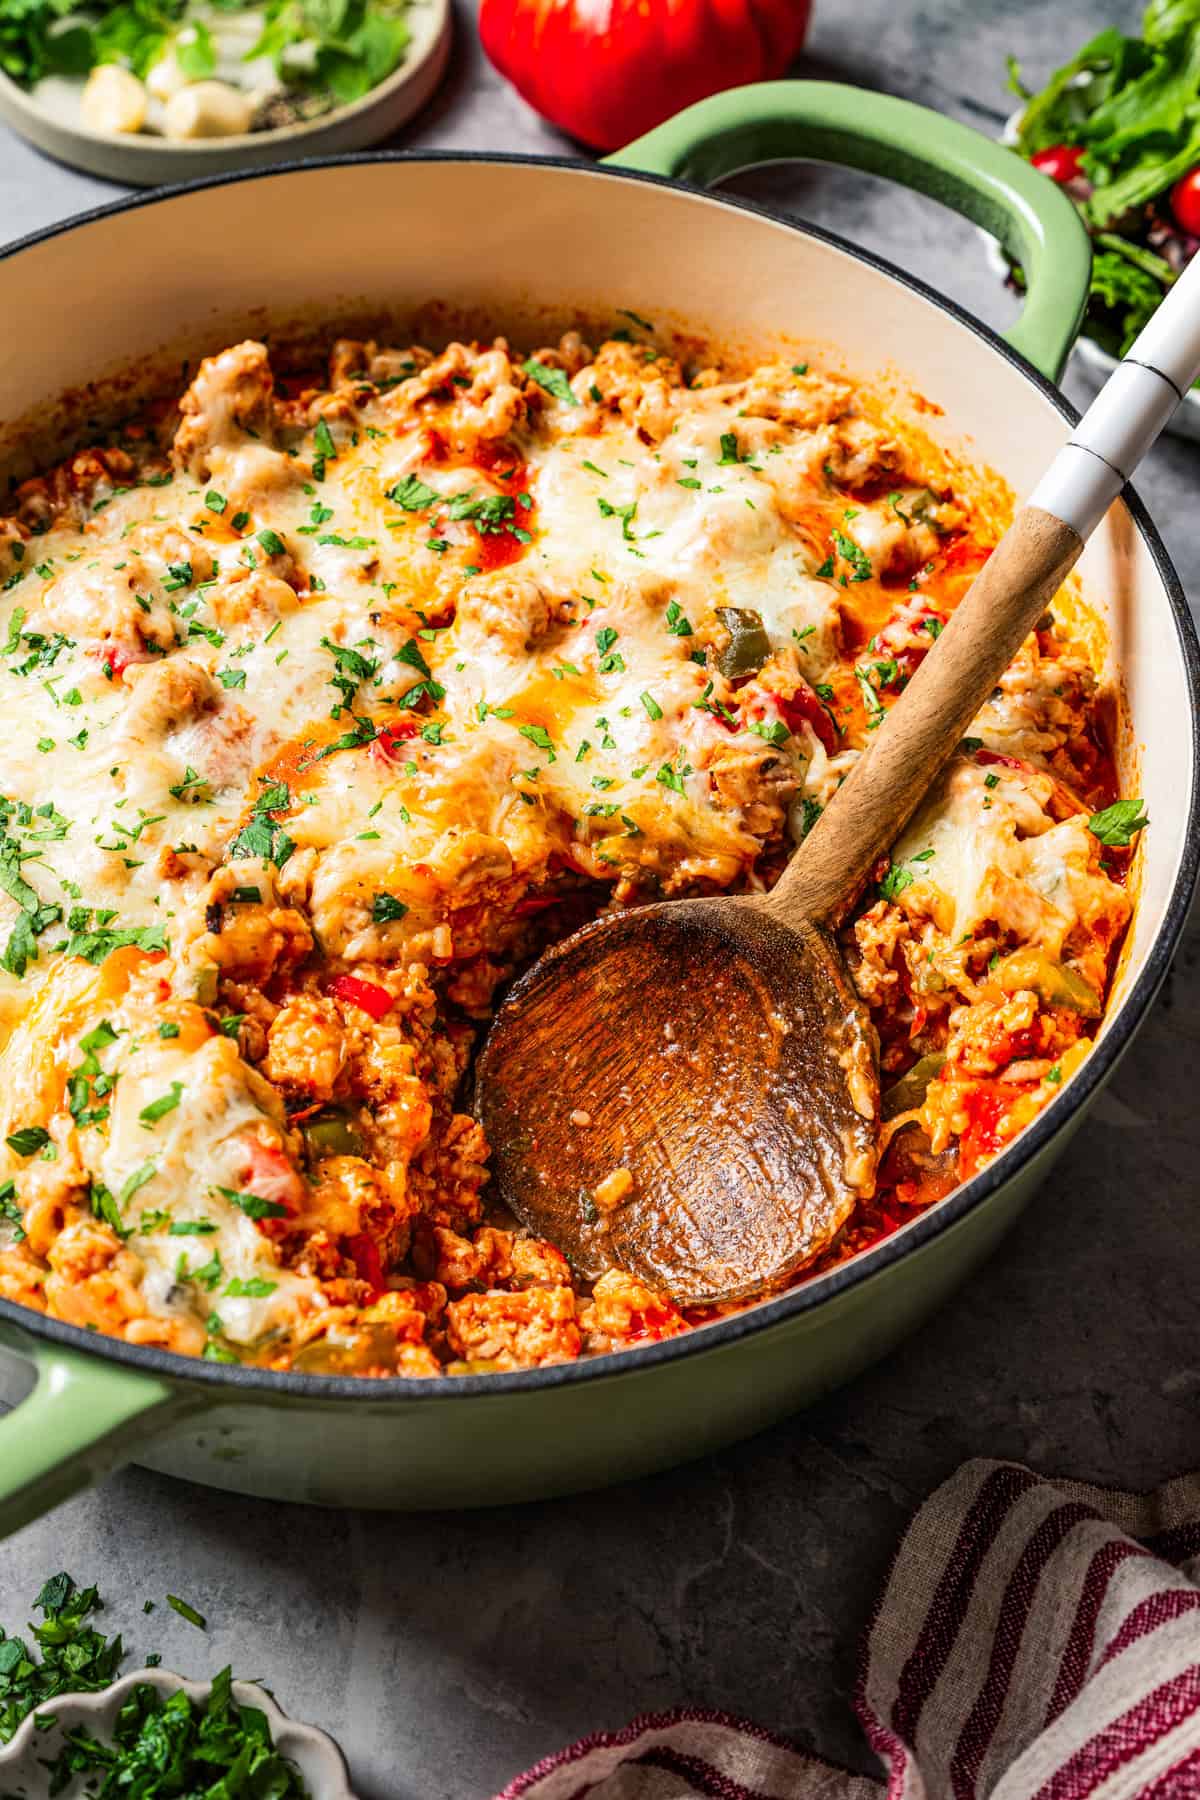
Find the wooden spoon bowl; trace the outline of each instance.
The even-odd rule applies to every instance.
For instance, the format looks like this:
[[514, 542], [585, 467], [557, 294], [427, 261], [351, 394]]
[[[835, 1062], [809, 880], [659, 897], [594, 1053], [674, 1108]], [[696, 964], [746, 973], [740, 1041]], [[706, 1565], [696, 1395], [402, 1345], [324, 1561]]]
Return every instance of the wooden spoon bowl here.
[[873, 1182], [878, 1109], [877, 1049], [873, 1030], [826, 932], [805, 919], [798, 930], [773, 916], [769, 901], [712, 898], [649, 906], [598, 920], [555, 947], [515, 986], [497, 1016], [479, 1065], [480, 1116], [492, 1148], [494, 1173], [511, 1206], [545, 1232], [587, 1280], [616, 1265], [684, 1305], [737, 1300], [786, 1279], [829, 1244]]
[[972, 589], [769, 895], [662, 903], [601, 920], [564, 941], [518, 982], [500, 1009], [477, 1067], [477, 1110], [493, 1149], [493, 1169], [502, 1196], [526, 1226], [557, 1243], [585, 1279], [619, 1267], [683, 1305], [740, 1300], [780, 1285], [829, 1245], [860, 1199], [873, 1191], [879, 1118], [876, 1043], [829, 933], [914, 810], [1080, 552], [1081, 536], [1059, 518], [1029, 505], [988, 561]]

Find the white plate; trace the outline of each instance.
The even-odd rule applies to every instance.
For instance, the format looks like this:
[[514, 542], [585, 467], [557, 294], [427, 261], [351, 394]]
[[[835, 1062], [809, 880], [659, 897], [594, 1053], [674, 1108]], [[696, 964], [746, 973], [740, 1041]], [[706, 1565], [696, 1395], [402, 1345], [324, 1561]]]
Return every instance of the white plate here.
[[[98, 1692], [62, 1695], [27, 1716], [8, 1745], [0, 1749], [0, 1792], [27, 1800], [49, 1800], [49, 1763], [61, 1752], [65, 1733], [81, 1728], [103, 1741], [109, 1737], [118, 1712], [135, 1684], [150, 1684], [166, 1697], [182, 1688], [195, 1703], [207, 1701], [212, 1683], [191, 1681], [163, 1668], [142, 1668]], [[253, 1683], [234, 1681], [231, 1692], [238, 1705], [257, 1707], [266, 1715], [275, 1746], [298, 1770], [312, 1800], [354, 1800], [343, 1755], [330, 1737], [315, 1727], [289, 1719], [265, 1691]], [[96, 1787], [96, 1773], [77, 1777], [59, 1792], [58, 1800], [84, 1800]], [[38, 1712], [57, 1721], [45, 1729], [37, 1728]]]
[[[1075, 344], [1072, 359], [1098, 389], [1118, 365], [1118, 360], [1091, 337], [1082, 334]], [[1171, 434], [1200, 442], [1200, 389], [1191, 388], [1166, 429]], [[1002, 278], [1007, 278], [1009, 265], [1000, 244], [987, 233], [982, 233], [989, 263]], [[1000, 142], [1010, 146], [1015, 144], [1022, 110], [1018, 108], [1009, 116], [1000, 135]]]
[[55, 159], [111, 180], [135, 186], [159, 185], [311, 155], [357, 150], [373, 145], [396, 130], [425, 105], [438, 87], [449, 57], [452, 33], [450, 0], [412, 0], [406, 16], [412, 37], [403, 63], [363, 98], [306, 123], [228, 137], [176, 142], [157, 135], [99, 133], [54, 115], [9, 77], [0, 71], [0, 117], [16, 132]]

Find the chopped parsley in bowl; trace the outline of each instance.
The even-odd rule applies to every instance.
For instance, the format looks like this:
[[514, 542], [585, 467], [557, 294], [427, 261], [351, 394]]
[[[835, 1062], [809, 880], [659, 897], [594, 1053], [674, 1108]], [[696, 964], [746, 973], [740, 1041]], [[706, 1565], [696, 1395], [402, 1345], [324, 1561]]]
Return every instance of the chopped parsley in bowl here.
[[[157, 1667], [157, 1657], [147, 1658], [147, 1666], [115, 1680], [125, 1653], [120, 1635], [108, 1639], [92, 1622], [102, 1603], [95, 1587], [80, 1588], [67, 1573], [48, 1579], [34, 1602], [43, 1620], [26, 1628], [34, 1643], [0, 1630], [0, 1792], [32, 1800], [112, 1800], [135, 1793], [143, 1800], [353, 1800], [340, 1752], [324, 1732], [290, 1720], [256, 1684], [233, 1680], [228, 1666], [208, 1682], [194, 1682]], [[167, 1596], [175, 1611], [192, 1623], [204, 1623], [192, 1607]]]

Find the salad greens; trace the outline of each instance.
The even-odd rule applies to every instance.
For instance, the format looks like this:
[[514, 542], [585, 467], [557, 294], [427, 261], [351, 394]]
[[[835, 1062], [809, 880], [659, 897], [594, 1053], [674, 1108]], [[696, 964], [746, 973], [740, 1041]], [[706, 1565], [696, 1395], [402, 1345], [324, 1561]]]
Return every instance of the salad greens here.
[[1126, 350], [1198, 245], [1173, 215], [1169, 203], [1170, 188], [1200, 162], [1200, 0], [1152, 0], [1144, 15], [1142, 37], [1131, 37], [1109, 27], [1086, 44], [1036, 93], [1023, 86], [1017, 64], [1009, 58], [1010, 85], [1024, 103], [1017, 129], [1017, 148], [1031, 160], [1064, 146], [1078, 152], [1077, 173], [1064, 181], [1093, 237], [1094, 261], [1087, 329], [1107, 350], [1119, 355]]
[[330, 104], [343, 104], [361, 97], [399, 66], [409, 43], [404, 0], [268, 0], [253, 8], [237, 0], [110, 0], [0, 0], [0, 69], [27, 88], [47, 74], [85, 75], [96, 64], [116, 61], [141, 78], [172, 47], [189, 81], [212, 77], [218, 62], [213, 40], [221, 16], [253, 12], [262, 22], [261, 33], [243, 60], [270, 58], [283, 90], [324, 95]]

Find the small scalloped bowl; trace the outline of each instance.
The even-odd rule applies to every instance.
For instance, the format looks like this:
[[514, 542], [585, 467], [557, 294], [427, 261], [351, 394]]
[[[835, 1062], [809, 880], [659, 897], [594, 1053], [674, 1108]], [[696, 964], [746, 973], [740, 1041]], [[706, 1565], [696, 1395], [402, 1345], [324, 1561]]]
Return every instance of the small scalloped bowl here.
[[[138, 1669], [98, 1692], [61, 1695], [27, 1717], [8, 1745], [0, 1749], [0, 1793], [24, 1800], [49, 1800], [49, 1761], [53, 1761], [62, 1747], [64, 1731], [82, 1727], [101, 1740], [110, 1732], [120, 1708], [132, 1687], [140, 1683], [150, 1684], [166, 1696], [182, 1689], [194, 1702], [203, 1703], [211, 1692], [211, 1682], [195, 1682], [158, 1667]], [[354, 1800], [343, 1755], [332, 1739], [317, 1727], [290, 1719], [263, 1689], [251, 1682], [234, 1681], [232, 1691], [236, 1703], [259, 1708], [266, 1716], [276, 1748], [295, 1765], [312, 1800]], [[60, 1791], [59, 1800], [85, 1800], [96, 1784], [94, 1772], [80, 1775]], [[37, 1729], [38, 1712], [57, 1721], [45, 1729]]]
[[412, 0], [407, 15], [412, 39], [403, 63], [360, 99], [301, 124], [219, 138], [178, 141], [147, 133], [100, 133], [54, 115], [0, 70], [0, 118], [24, 138], [55, 159], [107, 179], [136, 186], [168, 184], [304, 156], [366, 149], [400, 128], [429, 101], [439, 85], [449, 58], [453, 28], [450, 0]]

